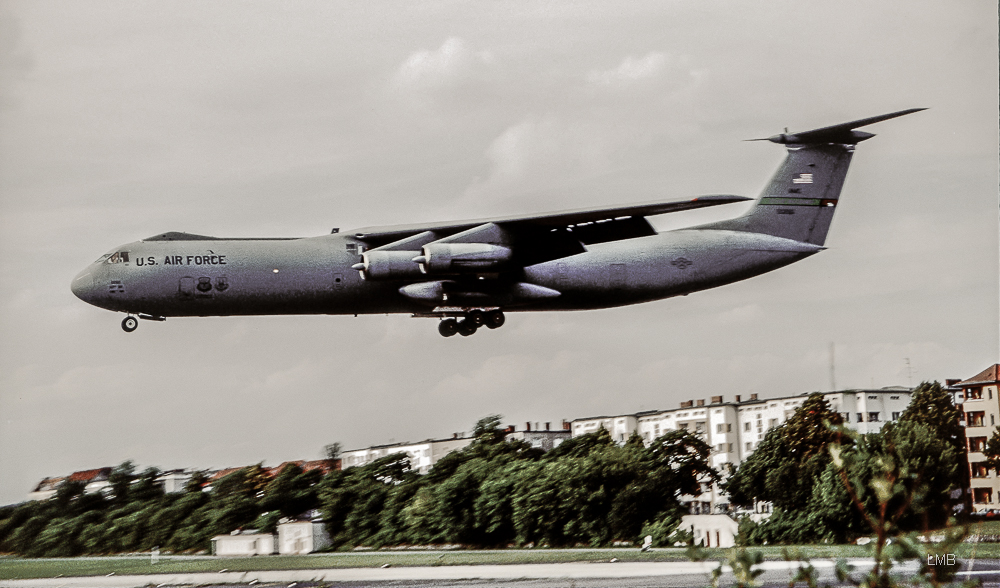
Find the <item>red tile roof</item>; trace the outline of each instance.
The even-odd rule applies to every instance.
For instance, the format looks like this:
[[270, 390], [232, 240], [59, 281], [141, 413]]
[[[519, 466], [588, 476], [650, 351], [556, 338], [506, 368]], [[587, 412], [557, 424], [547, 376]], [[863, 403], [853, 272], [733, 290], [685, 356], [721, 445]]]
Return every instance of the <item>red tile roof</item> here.
[[215, 472], [210, 475], [208, 481], [210, 483], [221, 479], [230, 474], [235, 472], [252, 466], [242, 466], [240, 467], [235, 467], [222, 469]]
[[112, 467], [105, 467], [96, 469], [74, 472], [68, 478], [69, 481], [76, 482], [90, 483], [90, 482], [107, 480], [112, 470]]
[[45, 478], [35, 487], [34, 492], [38, 492], [54, 490], [61, 483], [67, 479], [64, 477], [57, 477], [55, 478]]
[[957, 386], [962, 386], [974, 384], [991, 383], [1000, 381], [1000, 364], [995, 364], [973, 377], [958, 383]]
[[293, 461], [286, 461], [275, 467], [266, 469], [273, 476], [278, 476], [287, 467], [291, 465], [296, 465], [306, 472], [314, 470], [319, 470], [324, 475], [330, 471], [329, 460], [314, 460], [312, 461], [298, 460]]

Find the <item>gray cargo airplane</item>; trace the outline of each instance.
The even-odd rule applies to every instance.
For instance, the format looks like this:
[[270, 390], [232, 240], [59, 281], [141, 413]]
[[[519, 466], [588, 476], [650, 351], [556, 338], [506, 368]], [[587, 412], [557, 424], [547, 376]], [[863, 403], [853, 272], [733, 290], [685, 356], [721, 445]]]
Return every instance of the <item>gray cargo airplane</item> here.
[[753, 207], [741, 217], [657, 234], [646, 216], [751, 200], [742, 196], [715, 195], [683, 200], [464, 221], [363, 228], [311, 238], [219, 238], [172, 231], [115, 248], [79, 273], [70, 285], [74, 294], [91, 305], [128, 314], [121, 326], [127, 333], [137, 329], [137, 318], [160, 321], [167, 317], [294, 314], [369, 314], [402, 313], [437, 318], [440, 335], [473, 335], [482, 325], [492, 329], [504, 325], [506, 311], [584, 310], [614, 307], [678, 296], [739, 281], [783, 267], [821, 251], [856, 144], [875, 135], [854, 129], [924, 109], [911, 109], [794, 134], [785, 133], [763, 139], [786, 146], [789, 153]]

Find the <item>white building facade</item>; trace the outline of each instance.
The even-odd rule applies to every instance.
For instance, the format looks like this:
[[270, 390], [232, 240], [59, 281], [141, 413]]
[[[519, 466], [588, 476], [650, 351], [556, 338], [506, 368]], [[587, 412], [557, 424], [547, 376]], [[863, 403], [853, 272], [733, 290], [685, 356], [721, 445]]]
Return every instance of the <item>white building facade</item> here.
[[[698, 436], [712, 448], [710, 463], [723, 477], [751, 455], [769, 430], [786, 422], [811, 394], [805, 394], [761, 400], [753, 393], [746, 400], [737, 395], [734, 402], [725, 402], [723, 396], [715, 396], [708, 400], [686, 401], [681, 403], [680, 408], [661, 411], [647, 411], [630, 415], [606, 416], [577, 419], [570, 423], [573, 437], [595, 432], [602, 427], [609, 431], [613, 440], [622, 444], [634, 431], [647, 443], [669, 431], [685, 429]], [[884, 423], [898, 419], [910, 401], [910, 388], [889, 387], [875, 390], [850, 390], [822, 393], [830, 408], [844, 417], [845, 425], [863, 434], [879, 431]], [[728, 497], [715, 485], [706, 485], [702, 495], [682, 498], [693, 514], [706, 514], [730, 511]], [[759, 505], [768, 510], [768, 505]]]
[[429, 440], [417, 443], [403, 443], [370, 447], [368, 448], [345, 451], [341, 454], [341, 468], [346, 469], [370, 464], [376, 460], [389, 455], [401, 453], [406, 454], [410, 461], [411, 469], [421, 474], [426, 474], [434, 464], [449, 453], [465, 448], [474, 440], [470, 437], [461, 437], [457, 436], [449, 439]]

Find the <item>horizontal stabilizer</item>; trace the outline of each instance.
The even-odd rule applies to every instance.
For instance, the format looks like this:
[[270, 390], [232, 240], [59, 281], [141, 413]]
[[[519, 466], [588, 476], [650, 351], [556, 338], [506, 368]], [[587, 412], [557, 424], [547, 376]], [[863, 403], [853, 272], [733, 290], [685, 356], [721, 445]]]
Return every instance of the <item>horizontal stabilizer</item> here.
[[781, 144], [822, 144], [826, 143], [847, 144], [855, 144], [875, 136], [875, 134], [853, 130], [857, 128], [919, 111], [926, 110], [926, 108], [914, 108], [817, 129], [790, 134], [784, 133], [764, 139], [751, 139], [752, 141], [765, 140]]

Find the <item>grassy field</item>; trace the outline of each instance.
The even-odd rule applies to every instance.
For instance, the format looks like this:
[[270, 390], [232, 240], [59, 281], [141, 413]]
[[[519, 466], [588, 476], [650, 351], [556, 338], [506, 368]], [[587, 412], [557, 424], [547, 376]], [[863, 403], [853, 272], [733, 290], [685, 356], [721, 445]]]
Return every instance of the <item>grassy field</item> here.
[[[616, 558], [621, 561], [640, 562], [688, 561], [684, 549], [658, 549], [643, 553], [634, 547], [609, 549], [578, 549], [415, 551], [375, 551], [334, 553], [303, 556], [209, 557], [162, 556], [157, 564], [152, 564], [149, 555], [38, 559], [0, 557], [0, 579], [52, 578], [63, 576], [125, 575], [197, 572], [241, 571], [377, 567], [388, 564], [394, 567], [418, 566], [598, 562]], [[849, 558], [870, 556], [870, 548], [858, 546], [812, 546], [789, 548], [807, 558]], [[957, 552], [958, 557], [1000, 558], [1000, 544], [965, 544]], [[783, 548], [774, 545], [750, 549], [762, 551], [769, 560], [783, 560]], [[726, 556], [726, 549], [707, 549], [709, 560], [720, 560]]]

